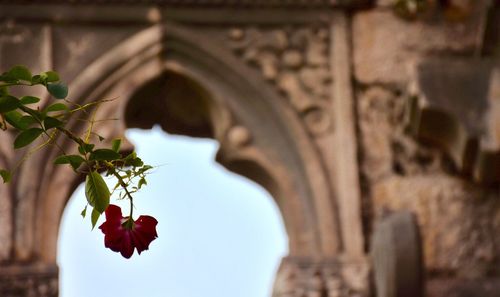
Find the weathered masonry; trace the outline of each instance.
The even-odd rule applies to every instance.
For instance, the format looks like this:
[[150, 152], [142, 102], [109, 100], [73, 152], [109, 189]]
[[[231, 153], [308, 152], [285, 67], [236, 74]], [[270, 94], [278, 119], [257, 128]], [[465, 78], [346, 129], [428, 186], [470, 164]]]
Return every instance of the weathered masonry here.
[[[216, 159], [228, 169], [262, 184], [274, 196], [284, 219], [289, 239], [289, 255], [283, 260], [276, 279], [273, 297], [330, 297], [497, 296], [500, 291], [500, 152], [500, 2], [491, 0], [423, 1], [429, 4], [417, 12], [403, 10], [404, 5], [422, 1], [407, 0], [395, 1], [331, 0], [111, 0], [74, 0], [22, 1], [0, 1], [0, 71], [16, 64], [26, 64], [36, 72], [54, 69], [69, 83], [71, 98], [81, 103], [103, 98], [120, 98], [100, 108], [98, 117], [122, 119], [100, 124], [96, 129], [108, 139], [122, 135], [127, 127], [149, 128], [157, 124], [170, 133], [215, 138], [221, 145]], [[65, 168], [46, 164], [58, 152], [48, 151], [34, 156], [27, 165], [21, 168], [10, 185], [0, 184], [0, 297], [58, 296], [57, 240], [60, 221], [65, 204], [80, 180]], [[13, 133], [0, 133], [0, 167], [11, 168], [22, 154], [11, 149]], [[78, 121], [70, 129], [79, 130]]]

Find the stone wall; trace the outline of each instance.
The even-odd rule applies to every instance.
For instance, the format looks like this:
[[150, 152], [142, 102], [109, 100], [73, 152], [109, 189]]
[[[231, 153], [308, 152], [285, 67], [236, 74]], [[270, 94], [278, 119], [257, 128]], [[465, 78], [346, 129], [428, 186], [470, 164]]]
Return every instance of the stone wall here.
[[[416, 94], [422, 96], [422, 90], [428, 88], [421, 81], [437, 79], [416, 71], [419, 65], [430, 60], [451, 60], [441, 64], [439, 69], [453, 77], [453, 63], [469, 63], [464, 72], [473, 72], [477, 65], [486, 62], [494, 65], [499, 55], [493, 51], [485, 54], [485, 47], [498, 46], [498, 32], [485, 34], [485, 29], [495, 23], [493, 19], [487, 20], [486, 16], [500, 7], [486, 9], [487, 1], [469, 1], [466, 7], [468, 15], [459, 21], [448, 17], [444, 8], [435, 7], [411, 20], [399, 16], [388, 6], [381, 2], [371, 10], [356, 13], [353, 17], [353, 42], [354, 72], [357, 100], [360, 170], [362, 185], [364, 225], [365, 234], [369, 238], [377, 221], [394, 211], [405, 209], [415, 212], [421, 230], [429, 296], [493, 296], [491, 276], [498, 277], [498, 259], [500, 255], [500, 247], [498, 239], [500, 213], [498, 188], [481, 185], [466, 177], [462, 176], [448, 154], [438, 147], [421, 142], [410, 136], [405, 127], [405, 107], [408, 97]], [[492, 129], [499, 129], [485, 123], [491, 115], [486, 112], [478, 114], [472, 121], [467, 118], [476, 106], [486, 105], [488, 111], [493, 107], [491, 95], [480, 96], [478, 92], [473, 92], [460, 103], [460, 95], [450, 88], [442, 90], [450, 102], [449, 106], [439, 106], [459, 118], [464, 125], [471, 124], [482, 126], [482, 130], [478, 137], [484, 141]], [[471, 84], [491, 86], [497, 83], [495, 76], [468, 79]], [[467, 110], [468, 114], [455, 112], [462, 104], [472, 104]], [[435, 105], [432, 92], [426, 99], [429, 106]], [[467, 280], [468, 290], [458, 280]], [[489, 88], [481, 90], [488, 94]]]
[[[126, 5], [118, 0], [111, 5], [104, 5], [98, 1], [53, 1], [46, 5], [25, 6], [0, 0], [0, 69], [19, 63], [29, 65], [35, 72], [50, 69], [58, 70], [71, 87], [72, 96], [82, 101], [119, 94], [122, 99], [101, 111], [104, 117], [123, 117], [124, 121], [99, 127], [105, 136], [119, 135], [131, 123], [148, 127], [158, 122], [168, 131], [187, 134], [196, 127], [222, 144], [216, 159], [231, 170], [259, 182], [271, 192], [281, 209], [290, 239], [290, 255], [284, 259], [276, 280], [275, 296], [373, 296], [368, 278], [373, 235], [380, 221], [392, 213], [407, 209], [416, 216], [421, 235], [428, 296], [494, 296], [500, 282], [498, 267], [500, 256], [500, 208], [498, 186], [484, 186], [462, 171], [455, 156], [431, 143], [425, 143], [408, 133], [406, 111], [409, 96], [417, 96], [428, 108], [437, 108], [457, 118], [469, 136], [476, 137], [489, 149], [500, 150], [499, 102], [500, 10], [498, 2], [483, 0], [428, 1], [428, 8], [413, 12], [394, 8], [394, 1], [323, 1], [253, 1], [248, 5], [235, 1], [133, 1]], [[31, 159], [41, 170], [21, 170], [9, 186], [0, 186], [0, 296], [57, 296], [56, 244], [59, 220], [66, 202], [78, 181], [65, 171], [44, 166], [49, 153]], [[173, 110], [189, 110], [183, 94], [166, 89], [168, 77], [182, 81], [184, 87], [196, 89], [198, 98], [191, 102], [203, 102], [202, 119], [193, 127], [187, 114], [174, 114]], [[157, 103], [167, 95], [173, 100], [158, 109], [154, 119], [141, 118], [136, 96], [150, 93]], [[11, 167], [21, 156], [9, 148], [13, 135], [4, 132], [0, 136], [0, 166]]]

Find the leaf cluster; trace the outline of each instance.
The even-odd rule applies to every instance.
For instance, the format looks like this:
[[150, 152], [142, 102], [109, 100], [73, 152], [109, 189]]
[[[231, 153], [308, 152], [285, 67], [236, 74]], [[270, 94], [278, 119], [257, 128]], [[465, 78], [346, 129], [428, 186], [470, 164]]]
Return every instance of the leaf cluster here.
[[[33, 75], [29, 69], [24, 66], [15, 66], [0, 75], [0, 129], [5, 130], [10, 129], [18, 132], [13, 142], [14, 150], [32, 146], [35, 141], [41, 139], [41, 144], [29, 150], [21, 161], [25, 161], [31, 154], [49, 145], [57, 146], [61, 154], [52, 161], [56, 165], [69, 165], [75, 174], [85, 174], [85, 192], [87, 200], [87, 205], [82, 212], [82, 217], [86, 215], [87, 206], [92, 208], [91, 222], [93, 229], [99, 217], [109, 205], [112, 194], [100, 173], [105, 172], [106, 176], [113, 176], [117, 181], [113, 191], [121, 189], [120, 199], [130, 199], [131, 209], [130, 217], [132, 217], [133, 203], [132, 194], [138, 191], [142, 186], [147, 184], [146, 173], [153, 168], [144, 164], [140, 158], [133, 152], [125, 156], [120, 153], [121, 139], [112, 139], [110, 147], [99, 147], [88, 137], [92, 134], [93, 118], [90, 122], [86, 137], [82, 137], [69, 130], [66, 126], [70, 117], [78, 111], [85, 111], [93, 107], [98, 108], [99, 104], [106, 101], [94, 102], [82, 106], [65, 99], [68, 95], [68, 88], [60, 79], [59, 75], [54, 71], [48, 71]], [[30, 86], [43, 85], [55, 101], [44, 107], [34, 105], [41, 102], [39, 97], [31, 96], [17, 97], [9, 93], [9, 88], [15, 86]], [[58, 146], [56, 140], [60, 136], [66, 137], [75, 143], [78, 151], [68, 155], [62, 148]], [[5, 184], [11, 180], [16, 167], [11, 171], [0, 168], [0, 174]], [[99, 136], [101, 142], [105, 139]]]

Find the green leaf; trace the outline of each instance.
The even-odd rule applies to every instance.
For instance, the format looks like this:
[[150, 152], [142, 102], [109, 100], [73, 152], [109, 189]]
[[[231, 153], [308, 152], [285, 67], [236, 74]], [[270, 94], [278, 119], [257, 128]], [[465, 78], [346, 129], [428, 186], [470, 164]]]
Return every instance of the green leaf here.
[[112, 150], [116, 152], [119, 152], [121, 146], [121, 142], [122, 140], [118, 138], [119, 139], [114, 139], [112, 142]]
[[124, 162], [125, 160], [124, 165], [127, 166], [139, 167], [144, 165], [143, 161], [139, 158], [137, 156], [135, 152], [133, 152], [126, 157], [125, 156]]
[[17, 109], [20, 105], [20, 101], [16, 97], [8, 95], [5, 95], [0, 97], [0, 113], [4, 113]]
[[38, 138], [43, 132], [45, 130], [38, 128], [30, 128], [30, 129], [22, 131], [16, 138], [14, 141], [14, 148], [16, 149], [24, 147], [28, 145]]
[[6, 121], [14, 127], [20, 130], [23, 130], [27, 129], [29, 125], [26, 122], [22, 121], [23, 116], [22, 115], [22, 114], [14, 110], [15, 111], [11, 111], [4, 114]]
[[90, 156], [90, 160], [105, 160], [109, 161], [119, 159], [121, 158], [121, 155], [118, 153], [112, 150], [108, 149], [98, 149], [94, 151], [93, 151]]
[[43, 119], [47, 116], [38, 110], [29, 109], [25, 111], [35, 119], [39, 119], [37, 120], [39, 121], [43, 121]]
[[87, 204], [83, 210], [82, 209], [81, 215], [84, 219], [86, 215], [87, 207], [88, 205]]
[[4, 183], [8, 183], [11, 179], [11, 173], [8, 171], [4, 169], [1, 169], [0, 171], [0, 175], [2, 178]]
[[20, 103], [24, 105], [36, 103], [37, 103], [41, 100], [37, 97], [31, 96], [24, 96], [20, 98]]
[[101, 214], [100, 212], [95, 209], [97, 208], [94, 208], [91, 215], [92, 229], [93, 230]]
[[69, 164], [74, 168], [72, 169], [77, 170], [84, 161], [85, 163], [85, 159], [79, 155], [61, 155], [54, 160], [54, 164], [58, 165], [63, 164]]
[[104, 180], [100, 174], [95, 171], [91, 171], [86, 178], [85, 192], [88, 203], [96, 209], [100, 213], [104, 212], [107, 207], [108, 207], [110, 199], [110, 192]]
[[48, 130], [55, 127], [59, 127], [63, 125], [63, 122], [55, 118], [51, 117], [46, 117], [44, 121], [44, 126], [46, 130]]
[[78, 147], [78, 149], [81, 154], [85, 154], [91, 152], [92, 152], [93, 149], [95, 145], [94, 144], [90, 144], [86, 143], [83, 147], [81, 146]]
[[44, 80], [41, 76], [42, 75], [35, 75], [33, 76], [31, 81], [32, 85], [35, 85], [44, 83], [43, 79]]
[[153, 169], [153, 167], [149, 165], [145, 165], [143, 166], [137, 170], [137, 173], [142, 174], [151, 169]]
[[32, 124], [37, 122], [35, 118], [33, 116], [29, 116], [25, 115], [27, 116], [22, 116], [19, 121], [19, 124], [22, 126], [26, 126], [26, 128], [30, 126]]
[[5, 72], [0, 75], [0, 81], [7, 83], [18, 83], [18, 80], [10, 76], [9, 75], [7, 72]]
[[68, 108], [65, 104], [61, 103], [55, 103], [47, 107], [44, 111], [44, 112], [49, 113], [47, 112], [52, 112], [59, 111], [68, 110]]
[[7, 72], [7, 74], [8, 76], [13, 78], [26, 81], [31, 82], [32, 78], [32, 75], [29, 69], [24, 66], [18, 65], [13, 67]]
[[145, 178], [143, 177], [139, 180], [138, 187], [140, 189], [141, 189], [143, 185], [147, 185], [147, 182]]
[[68, 93], [68, 88], [65, 84], [61, 83], [54, 83], [50, 84], [47, 84], [47, 89], [50, 94], [55, 98], [58, 99], [63, 99], [67, 97]]
[[46, 75], [46, 82], [55, 82], [60, 80], [60, 78], [57, 72], [53, 71], [47, 71], [47, 72], [42, 73]]
[[8, 88], [9, 87], [3, 86], [5, 87], [0, 87], [0, 97], [4, 96], [9, 95]]

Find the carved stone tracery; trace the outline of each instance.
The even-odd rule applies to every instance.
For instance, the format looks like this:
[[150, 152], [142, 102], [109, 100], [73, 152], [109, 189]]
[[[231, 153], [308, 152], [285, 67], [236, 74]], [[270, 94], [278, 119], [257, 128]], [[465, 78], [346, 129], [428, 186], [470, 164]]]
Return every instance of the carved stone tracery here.
[[276, 88], [289, 102], [296, 111], [303, 119], [310, 132], [315, 135], [322, 134], [331, 129], [332, 121], [328, 113], [330, 106], [329, 102], [331, 89], [332, 78], [329, 65], [329, 52], [330, 32], [326, 26], [311, 26], [291, 27], [287, 29], [279, 28], [272, 28], [241, 27], [230, 29], [227, 35], [227, 40], [232, 51], [250, 65], [258, 69], [264, 78]]

